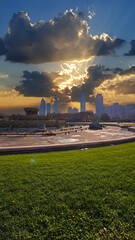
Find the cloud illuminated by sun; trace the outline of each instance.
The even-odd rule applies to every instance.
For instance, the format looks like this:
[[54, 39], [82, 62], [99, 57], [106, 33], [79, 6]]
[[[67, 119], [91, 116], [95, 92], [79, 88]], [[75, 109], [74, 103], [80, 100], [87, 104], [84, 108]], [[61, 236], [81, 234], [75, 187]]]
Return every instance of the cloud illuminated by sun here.
[[80, 70], [78, 66], [75, 64], [71, 64], [65, 63], [61, 65], [61, 72], [60, 70], [59, 75], [60, 77], [55, 80], [55, 84], [58, 84], [59, 90], [60, 91], [61, 91], [67, 87], [70, 89], [74, 86], [79, 85], [81, 85], [83, 83], [85, 76], [86, 78], [86, 73], [80, 74]]
[[[24, 96], [19, 94], [15, 89], [13, 89], [9, 91], [0, 91], [0, 106], [1, 112], [6, 112], [8, 107], [8, 109], [13, 108], [21, 108], [23, 113], [23, 108], [26, 107], [38, 106], [40, 102], [41, 98], [33, 97], [24, 97]], [[13, 110], [12, 114], [14, 112]]]
[[130, 104], [135, 102], [135, 95], [133, 94], [127, 94], [125, 99], [125, 95], [121, 94], [117, 94], [116, 95], [115, 90], [109, 90], [108, 87], [112, 85], [114, 85], [122, 83], [122, 82], [130, 80], [130, 81], [134, 81], [135, 75], [131, 73], [130, 75], [120, 76], [122, 75], [116, 74], [116, 75], [113, 79], [109, 80], [111, 79], [106, 80], [98, 87], [94, 89], [94, 94], [96, 97], [96, 94], [101, 93], [103, 95], [104, 99], [104, 104], [111, 105], [116, 102], [118, 102], [120, 104]]

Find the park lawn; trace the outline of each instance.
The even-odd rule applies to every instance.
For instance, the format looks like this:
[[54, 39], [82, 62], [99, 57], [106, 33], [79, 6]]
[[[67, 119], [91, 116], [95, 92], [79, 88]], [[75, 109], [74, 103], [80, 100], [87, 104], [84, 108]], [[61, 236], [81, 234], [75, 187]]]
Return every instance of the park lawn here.
[[131, 127], [129, 126], [133, 127], [131, 126], [135, 127], [135, 124], [129, 123], [127, 123], [122, 125], [127, 126]]
[[15, 155], [7, 156], [0, 156], [1, 188], [1, 215], [0, 219], [1, 223], [0, 238], [2, 240], [43, 239], [104, 239], [135, 239], [135, 230], [134, 226], [135, 220], [135, 143], [130, 143], [121, 145], [92, 149], [81, 151], [82, 150], [40, 154]]

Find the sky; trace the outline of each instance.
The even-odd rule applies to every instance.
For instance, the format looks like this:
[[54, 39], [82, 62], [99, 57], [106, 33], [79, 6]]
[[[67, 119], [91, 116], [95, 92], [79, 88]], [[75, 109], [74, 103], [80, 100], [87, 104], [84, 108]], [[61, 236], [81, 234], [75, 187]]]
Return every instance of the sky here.
[[80, 94], [83, 90], [85, 94], [87, 110], [94, 110], [95, 106], [95, 97], [97, 93], [102, 93], [104, 98], [104, 105], [112, 105], [115, 101], [122, 105], [131, 104], [135, 104], [135, 33], [134, 29], [135, 17], [134, 11], [135, 7], [135, 0], [94, 0], [40, 0], [36, 1], [28, 0], [6, 0], [1, 2], [0, 15], [0, 113], [5, 113], [9, 114], [16, 113], [24, 113], [23, 107], [38, 107], [42, 98], [47, 102], [53, 103], [55, 95], [59, 100], [59, 107], [63, 113], [67, 111], [68, 106], [79, 108]]

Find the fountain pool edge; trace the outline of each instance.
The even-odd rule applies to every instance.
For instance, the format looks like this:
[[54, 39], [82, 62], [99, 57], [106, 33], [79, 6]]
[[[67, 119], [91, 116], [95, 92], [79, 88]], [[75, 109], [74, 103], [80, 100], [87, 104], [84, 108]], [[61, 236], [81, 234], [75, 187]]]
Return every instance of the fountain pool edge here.
[[135, 141], [135, 137], [126, 137], [128, 138], [121, 139], [109, 140], [97, 141], [84, 143], [84, 142], [75, 143], [63, 144], [44, 145], [28, 146], [10, 147], [0, 147], [0, 155], [6, 155], [19, 154], [38, 153], [54, 152], [61, 151], [75, 150], [79, 149], [90, 148], [102, 147], [106, 146], [122, 144], [126, 143], [133, 142]]

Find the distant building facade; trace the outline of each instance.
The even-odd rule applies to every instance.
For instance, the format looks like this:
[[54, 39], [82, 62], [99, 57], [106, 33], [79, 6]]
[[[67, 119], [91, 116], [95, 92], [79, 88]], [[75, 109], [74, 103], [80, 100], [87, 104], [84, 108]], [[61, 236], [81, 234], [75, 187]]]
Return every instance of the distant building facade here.
[[135, 104], [130, 104], [123, 106], [125, 105], [121, 105], [118, 103], [114, 103], [113, 105], [109, 106], [105, 106], [104, 108], [104, 112], [108, 114], [110, 117], [117, 118], [134, 118], [135, 116]]
[[58, 100], [56, 96], [55, 97], [53, 108], [53, 113], [60, 113], [60, 110], [58, 108]]
[[68, 107], [68, 113], [72, 113], [72, 107]]
[[39, 115], [45, 115], [46, 113], [45, 100], [42, 98], [40, 106]]
[[51, 104], [49, 103], [47, 103], [47, 115], [51, 113]]
[[85, 93], [83, 92], [81, 92], [80, 99], [80, 112], [85, 112], [86, 111], [85, 106]]
[[99, 116], [102, 114], [104, 109], [103, 108], [103, 98], [102, 94], [97, 94], [96, 99], [96, 114]]
[[135, 104], [121, 105], [118, 103], [114, 103], [113, 105], [109, 106], [105, 106], [103, 103], [103, 98], [102, 94], [97, 94], [96, 99], [96, 114], [99, 116], [101, 116], [102, 113], [107, 113], [110, 117], [115, 118], [134, 118], [135, 116]]
[[79, 109], [75, 108], [68, 107], [68, 113], [78, 113], [78, 110]]

